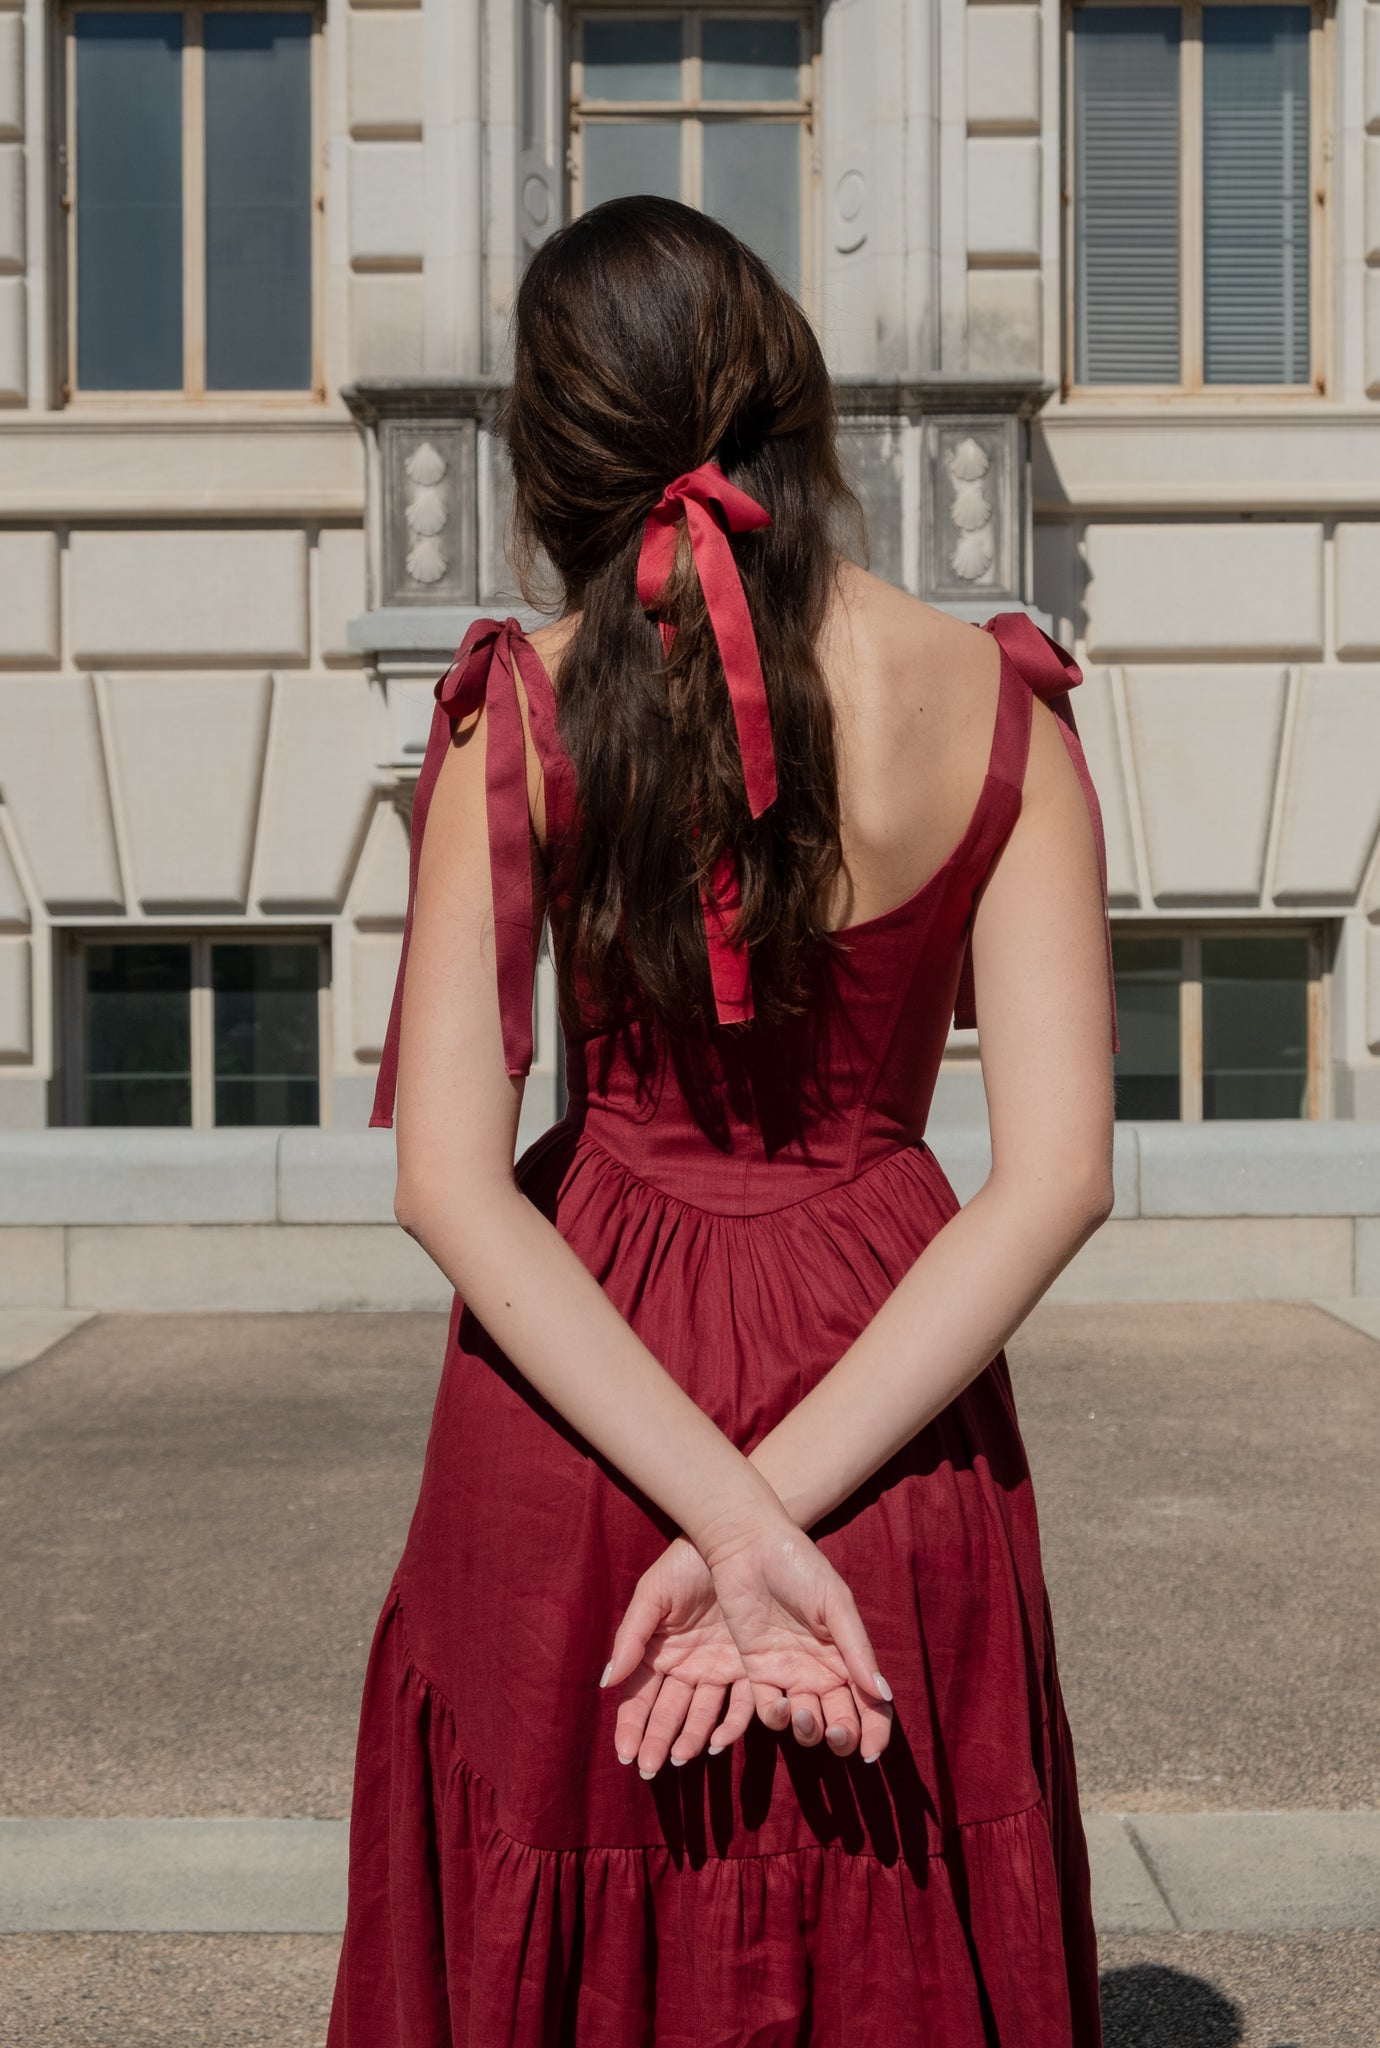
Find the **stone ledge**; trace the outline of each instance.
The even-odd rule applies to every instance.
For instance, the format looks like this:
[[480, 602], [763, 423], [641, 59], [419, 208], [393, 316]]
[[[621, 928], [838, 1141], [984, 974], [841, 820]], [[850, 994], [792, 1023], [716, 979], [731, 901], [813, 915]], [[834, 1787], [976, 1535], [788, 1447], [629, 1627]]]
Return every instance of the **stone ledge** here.
[[[56, 1129], [0, 1133], [0, 1226], [254, 1223], [329, 1224], [392, 1223], [394, 1150], [386, 1131], [298, 1128], [236, 1131]], [[1120, 1123], [1115, 1129], [1113, 1222], [1326, 1219], [1364, 1229], [1367, 1245], [1380, 1227], [1380, 1125], [1333, 1122]], [[927, 1141], [961, 1201], [970, 1200], [990, 1169], [990, 1144], [985, 1124], [936, 1124]], [[547, 1128], [539, 1115], [525, 1117], [517, 1140], [520, 1152]], [[1307, 1287], [1306, 1293], [1351, 1291], [1350, 1277], [1343, 1287]]]
[[1200, 1124], [1151, 1123], [1139, 1126], [1139, 1213], [1145, 1216], [1331, 1216], [1380, 1214], [1380, 1126], [1359, 1122], [1223, 1121]]
[[[81, 1224], [0, 1228], [0, 1309], [230, 1312], [448, 1309], [452, 1292], [423, 1251], [390, 1220], [377, 1221]], [[1295, 1300], [1314, 1303], [1334, 1315], [1359, 1302], [1359, 1313], [1342, 1316], [1370, 1335], [1379, 1289], [1355, 1277], [1369, 1270], [1357, 1256], [1358, 1223], [1352, 1218], [1135, 1218], [1109, 1221], [1056, 1278], [1048, 1299], [1079, 1304]]]

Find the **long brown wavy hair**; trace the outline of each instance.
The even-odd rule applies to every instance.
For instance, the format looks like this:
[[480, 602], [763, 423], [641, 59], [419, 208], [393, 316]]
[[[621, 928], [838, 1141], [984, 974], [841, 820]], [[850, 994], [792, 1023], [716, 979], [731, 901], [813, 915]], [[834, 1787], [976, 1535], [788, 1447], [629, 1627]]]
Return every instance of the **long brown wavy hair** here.
[[[862, 512], [839, 467], [833, 391], [818, 342], [801, 308], [754, 252], [701, 211], [646, 195], [612, 200], [580, 215], [541, 245], [522, 278], [514, 310], [513, 377], [498, 417], [515, 480], [511, 551], [525, 595], [536, 601], [542, 554], [558, 576], [565, 613], [579, 616], [558, 668], [558, 716], [584, 822], [559, 883], [568, 907], [555, 946], [562, 1012], [578, 1029], [629, 1019], [703, 1032], [716, 1020], [699, 893], [726, 846], [736, 854], [742, 904], [734, 934], [750, 946], [754, 1014], [763, 1032], [805, 1009], [808, 954], [829, 936], [815, 916], [842, 864], [833, 708], [816, 651], [846, 525], [862, 540]], [[669, 659], [636, 594], [636, 568], [646, 517], [671, 479], [710, 460], [771, 513], [770, 527], [731, 537], [758, 642], [774, 733], [779, 795], [759, 819], [751, 819], [726, 680], [684, 531], [659, 615], [676, 629]]]

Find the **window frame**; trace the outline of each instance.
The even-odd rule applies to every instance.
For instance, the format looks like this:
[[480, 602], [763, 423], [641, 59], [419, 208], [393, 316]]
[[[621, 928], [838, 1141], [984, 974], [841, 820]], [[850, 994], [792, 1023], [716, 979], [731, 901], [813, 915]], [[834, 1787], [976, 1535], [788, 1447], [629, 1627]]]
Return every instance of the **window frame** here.
[[[1328, 397], [1332, 258], [1329, 218], [1331, 204], [1333, 11], [1330, 0], [1061, 0], [1063, 130], [1061, 156], [1061, 258], [1063, 266], [1063, 334], [1060, 398], [1101, 401], [1131, 398], [1139, 402], [1184, 397], [1205, 400], [1297, 403], [1302, 397]], [[1309, 9], [1309, 374], [1307, 380], [1289, 384], [1207, 382], [1204, 378], [1203, 260], [1204, 194], [1202, 163], [1202, 17], [1204, 5], [1307, 5]], [[1075, 281], [1075, 126], [1074, 115], [1075, 19], [1085, 6], [1132, 7], [1148, 5], [1176, 6], [1180, 15], [1180, 200], [1179, 239], [1180, 375], [1177, 383], [1079, 383], [1075, 377], [1077, 339]]]
[[[61, 398], [63, 405], [91, 408], [218, 406], [274, 409], [324, 405], [327, 400], [323, 347], [326, 277], [326, 75], [324, 41], [326, 18], [325, 0], [68, 0], [59, 17], [62, 42], [61, 141], [57, 155], [59, 216], [62, 247], [58, 273], [62, 283]], [[205, 329], [206, 325], [204, 59], [203, 22], [207, 13], [305, 13], [310, 19], [311, 278], [309, 284], [311, 336], [311, 384], [290, 390], [205, 388]], [[182, 253], [183, 385], [177, 390], [86, 391], [78, 381], [77, 263], [76, 16], [131, 12], [176, 14], [182, 16]]]
[[88, 1125], [85, 1119], [85, 953], [90, 946], [186, 944], [191, 948], [190, 990], [191, 1124], [157, 1127], [202, 1130], [244, 1129], [244, 1125], [220, 1125], [215, 1121], [214, 994], [211, 979], [211, 950], [218, 945], [314, 944], [317, 952], [318, 1121], [300, 1128], [326, 1128], [330, 1125], [332, 1049], [331, 935], [324, 928], [202, 927], [150, 924], [134, 929], [87, 925], [59, 930], [60, 958], [58, 963], [59, 1111], [64, 1127], [111, 1128]]
[[[800, 27], [799, 99], [790, 103], [778, 100], [705, 100], [702, 95], [702, 24], [707, 18], [741, 20], [744, 7], [719, 4], [696, 5], [693, 0], [628, 0], [628, 5], [586, 5], [573, 10], [570, 19], [565, 166], [567, 218], [583, 210], [583, 131], [589, 121], [604, 124], [660, 118], [680, 125], [680, 196], [686, 205], [703, 206], [703, 130], [706, 123], [738, 118], [797, 125], [801, 138], [799, 195], [801, 232], [799, 302], [809, 315], [815, 314], [818, 290], [819, 176], [819, 24], [817, 7], [794, 0], [753, 0], [752, 17], [794, 20]], [[651, 100], [589, 100], [583, 92], [583, 28], [590, 19], [615, 20], [629, 16], [670, 16], [685, 22], [688, 32], [681, 48], [681, 97]]]
[[[1203, 1025], [1201, 952], [1202, 940], [1233, 937], [1305, 938], [1308, 943], [1306, 1089], [1306, 1112], [1298, 1118], [1277, 1121], [1313, 1122], [1332, 1116], [1328, 1036], [1332, 943], [1327, 926], [1304, 919], [1170, 920], [1113, 917], [1111, 939], [1175, 939], [1180, 943], [1179, 1010], [1179, 1061], [1180, 1107], [1178, 1118], [1161, 1120], [1201, 1124], [1203, 1118]], [[1145, 1120], [1129, 1117], [1117, 1121], [1135, 1122]]]

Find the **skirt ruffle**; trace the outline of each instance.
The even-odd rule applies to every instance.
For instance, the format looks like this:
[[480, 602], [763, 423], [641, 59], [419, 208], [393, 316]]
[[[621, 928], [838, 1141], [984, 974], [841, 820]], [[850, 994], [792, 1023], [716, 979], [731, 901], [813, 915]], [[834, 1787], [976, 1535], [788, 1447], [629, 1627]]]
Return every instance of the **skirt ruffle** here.
[[766, 1854], [692, 1855], [664, 1846], [541, 1848], [522, 1843], [500, 1827], [498, 1794], [461, 1754], [453, 1705], [413, 1660], [396, 1580], [382, 1610], [369, 1657], [358, 1749], [350, 1856], [350, 1910], [331, 2019], [330, 2048], [906, 2048], [1080, 2048], [1095, 2038], [1081, 2018], [1068, 1903], [1086, 1890], [1086, 1872], [1060, 1868], [1060, 1852], [1082, 1856], [1082, 1837], [1040, 1800], [1017, 1813], [959, 1827], [935, 1854], [890, 1860], [830, 1843]]

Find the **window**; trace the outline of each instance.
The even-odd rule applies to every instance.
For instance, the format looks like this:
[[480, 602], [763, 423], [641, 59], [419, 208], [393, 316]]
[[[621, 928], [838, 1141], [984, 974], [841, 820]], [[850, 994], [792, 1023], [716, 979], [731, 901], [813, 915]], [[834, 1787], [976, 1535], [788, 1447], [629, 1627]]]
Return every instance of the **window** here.
[[806, 223], [811, 113], [807, 18], [799, 12], [696, 9], [584, 14], [576, 21], [571, 158], [575, 211], [584, 210], [612, 197], [646, 192], [680, 199], [715, 216], [754, 248], [798, 297], [809, 288]]
[[1115, 1063], [1116, 1115], [1129, 1120], [1256, 1118], [1308, 1118], [1320, 1114], [1320, 1049], [1321, 938], [1303, 929], [1250, 930], [1124, 931], [1114, 935], [1114, 959], [1121, 1044]]
[[1078, 386], [1303, 387], [1320, 383], [1313, 308], [1321, 301], [1314, 272], [1322, 260], [1322, 7], [1288, 0], [1190, 0], [1168, 6], [1097, 0], [1072, 9], [1069, 154], [1072, 383]]
[[325, 947], [317, 937], [219, 938], [170, 935], [144, 939], [90, 937], [73, 941], [68, 1121], [87, 1125], [196, 1126], [319, 1124]]
[[66, 217], [68, 224], [69, 361], [66, 394], [302, 394], [315, 389], [314, 338], [319, 208], [313, 135], [314, 11], [277, 2], [272, 5], [77, 6], [69, 17]]

